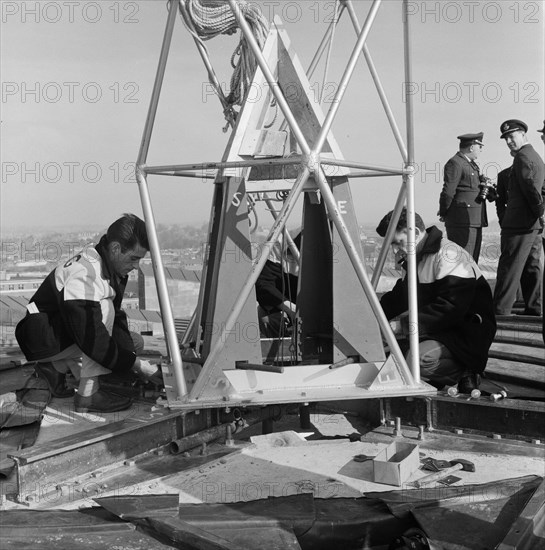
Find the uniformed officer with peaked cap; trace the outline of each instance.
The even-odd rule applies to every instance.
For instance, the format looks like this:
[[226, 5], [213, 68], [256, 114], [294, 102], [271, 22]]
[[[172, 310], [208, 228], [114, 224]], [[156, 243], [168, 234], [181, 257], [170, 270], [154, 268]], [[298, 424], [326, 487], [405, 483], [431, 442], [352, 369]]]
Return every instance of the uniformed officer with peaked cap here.
[[515, 119], [511, 119], [513, 120], [508, 120], [503, 123], [500, 128], [501, 134], [500, 138], [503, 139], [509, 134], [516, 131], [521, 131], [525, 133], [528, 131], [528, 126], [523, 121]]
[[507, 145], [514, 157], [513, 165], [509, 177], [507, 202], [501, 225], [501, 252], [497, 272], [497, 280], [494, 293], [495, 313], [501, 315], [509, 315], [516, 298], [517, 289], [520, 283], [525, 304], [524, 314], [540, 316], [541, 312], [541, 236], [543, 229], [545, 207], [542, 194], [545, 175], [545, 166], [542, 159], [529, 142], [526, 134], [528, 130], [527, 124], [517, 119], [509, 119], [500, 125], [501, 139], [505, 139]]
[[439, 208], [439, 216], [445, 223], [448, 239], [458, 244], [470, 253], [477, 263], [480, 253], [482, 238], [482, 228], [488, 225], [485, 203], [476, 200], [480, 192], [481, 176], [479, 168], [475, 161], [480, 154], [483, 147], [483, 132], [471, 133], [456, 136], [460, 140], [459, 151], [446, 164], [444, 168], [444, 184], [440, 195]]

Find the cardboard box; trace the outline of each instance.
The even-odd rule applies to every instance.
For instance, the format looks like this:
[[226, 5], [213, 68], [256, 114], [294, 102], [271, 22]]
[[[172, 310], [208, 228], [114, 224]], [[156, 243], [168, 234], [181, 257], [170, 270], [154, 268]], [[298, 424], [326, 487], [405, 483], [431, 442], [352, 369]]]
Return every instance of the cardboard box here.
[[396, 441], [389, 445], [378, 454], [373, 460], [373, 471], [374, 481], [378, 483], [400, 486], [402, 486], [420, 466], [419, 453], [419, 448], [417, 444]]

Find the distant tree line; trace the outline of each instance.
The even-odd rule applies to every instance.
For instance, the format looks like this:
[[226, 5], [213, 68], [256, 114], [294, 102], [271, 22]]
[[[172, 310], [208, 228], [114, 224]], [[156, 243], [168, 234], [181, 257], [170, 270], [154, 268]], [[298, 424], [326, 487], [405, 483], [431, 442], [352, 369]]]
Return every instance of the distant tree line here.
[[159, 224], [157, 227], [157, 233], [159, 244], [161, 249], [181, 249], [201, 247], [207, 240], [208, 224], [206, 223], [199, 227], [191, 226], [171, 225]]

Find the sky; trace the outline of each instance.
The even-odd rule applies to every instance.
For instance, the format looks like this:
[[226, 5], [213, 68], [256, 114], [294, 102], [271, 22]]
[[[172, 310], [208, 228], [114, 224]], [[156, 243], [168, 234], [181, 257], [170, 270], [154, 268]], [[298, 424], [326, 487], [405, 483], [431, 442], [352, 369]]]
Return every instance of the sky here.
[[[105, 227], [124, 212], [143, 213], [133, 171], [144, 127], [167, 16], [166, 1], [1, 1], [1, 146], [0, 231], [4, 233], [21, 226], [82, 226]], [[543, 157], [543, 146], [536, 131], [544, 126], [544, 3], [540, 1], [467, 1], [409, 1], [413, 73], [409, 85], [414, 107], [416, 207], [428, 224], [436, 221], [443, 166], [458, 149], [458, 134], [484, 132], [485, 147], [479, 161], [484, 172], [491, 178], [510, 163], [508, 151], [498, 127], [505, 119], [518, 118], [529, 124], [529, 140]], [[205, 69], [189, 33], [178, 18], [148, 158], [149, 165], [194, 163], [221, 160], [230, 135], [221, 131], [225, 123], [219, 101], [209, 91]], [[402, 167], [401, 157], [365, 63], [359, 61], [331, 129], [345, 158], [374, 165]], [[402, 13], [400, 0], [384, 0], [370, 33], [367, 44], [400, 129], [405, 133]], [[148, 181], [156, 223], [199, 224], [209, 221], [213, 186], [210, 180], [150, 176]], [[281, 17], [302, 65], [307, 68], [334, 12], [333, 1], [255, 1], [270, 22], [275, 15]], [[394, 204], [400, 185], [400, 177], [352, 179], [352, 193], [359, 224], [376, 223]], [[328, 110], [357, 38], [346, 13], [336, 28], [327, 75], [322, 62], [310, 82], [314, 90], [324, 90], [323, 110]], [[230, 57], [238, 42], [238, 35], [220, 37], [207, 42], [212, 61], [227, 89], [231, 73]], [[366, 0], [353, 1], [362, 24], [372, 4]], [[262, 215], [259, 222], [270, 225], [270, 220]]]

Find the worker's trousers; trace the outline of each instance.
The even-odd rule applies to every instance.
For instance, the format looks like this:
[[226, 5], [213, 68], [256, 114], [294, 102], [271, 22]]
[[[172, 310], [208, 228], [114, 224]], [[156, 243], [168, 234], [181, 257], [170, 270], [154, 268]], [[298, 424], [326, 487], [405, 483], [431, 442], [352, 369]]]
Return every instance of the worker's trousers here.
[[[56, 355], [40, 360], [39, 363], [51, 362], [56, 370], [61, 373], [66, 373], [71, 372], [76, 379], [93, 377], [107, 374], [111, 374], [111, 370], [101, 365], [82, 352], [82, 350], [75, 344], [73, 344]], [[111, 336], [115, 315], [115, 310], [112, 300], [101, 300], [102, 320]], [[144, 346], [142, 337], [138, 334], [130, 332], [135, 346], [135, 352], [137, 355], [142, 352]]]

